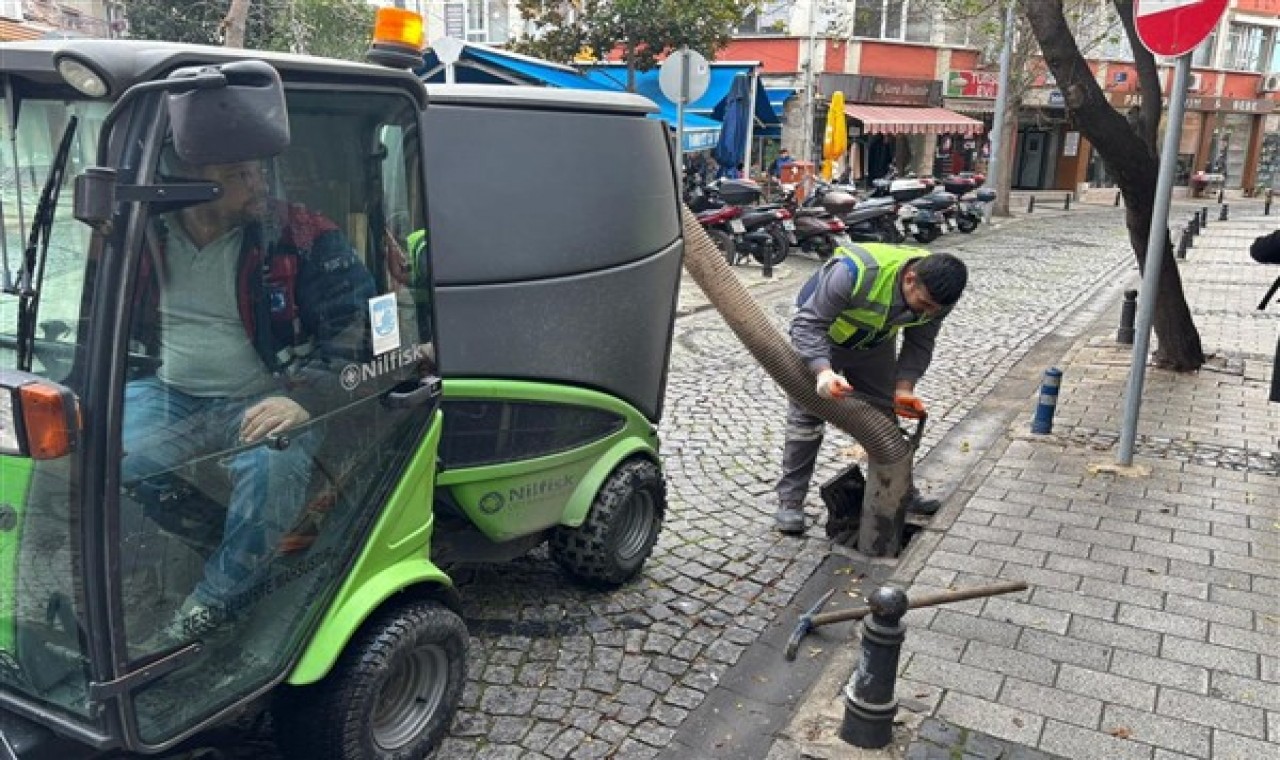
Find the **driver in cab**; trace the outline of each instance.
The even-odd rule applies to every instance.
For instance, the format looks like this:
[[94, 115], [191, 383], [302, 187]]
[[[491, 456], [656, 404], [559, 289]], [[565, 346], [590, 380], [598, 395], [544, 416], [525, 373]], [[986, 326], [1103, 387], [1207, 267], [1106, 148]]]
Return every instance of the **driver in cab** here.
[[160, 634], [161, 644], [182, 642], [205, 634], [236, 614], [247, 594], [265, 577], [283, 539], [298, 519], [306, 494], [320, 434], [306, 424], [338, 403], [328, 360], [339, 351], [343, 332], [357, 323], [374, 291], [373, 280], [336, 224], [304, 208], [269, 198], [265, 166], [258, 161], [199, 166], [188, 164], [168, 150], [159, 167], [163, 180], [216, 182], [222, 189], [220, 197], [153, 220], [152, 243], [141, 265], [132, 336], [161, 361], [154, 374], [129, 381], [125, 389], [122, 477], [125, 487], [202, 457], [216, 455], [230, 487], [221, 543], [205, 561], [202, 577]]

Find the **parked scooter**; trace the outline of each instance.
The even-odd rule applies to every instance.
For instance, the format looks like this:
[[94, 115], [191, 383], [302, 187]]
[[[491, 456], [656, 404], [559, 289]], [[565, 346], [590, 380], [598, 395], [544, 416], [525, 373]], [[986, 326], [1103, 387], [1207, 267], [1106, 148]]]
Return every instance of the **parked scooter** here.
[[734, 180], [722, 179], [708, 184], [704, 190], [709, 207], [697, 214], [699, 222], [716, 243], [730, 265], [736, 265], [749, 257], [763, 265], [767, 260], [772, 267], [780, 264], [789, 253], [794, 225], [791, 212], [780, 205], [748, 206], [758, 200], [761, 192], [758, 184], [749, 180]]
[[986, 178], [980, 174], [962, 174], [944, 178], [944, 187], [947, 191], [956, 195], [958, 200], [955, 212], [956, 228], [963, 233], [972, 233], [978, 226], [984, 217], [985, 205], [996, 200], [996, 191], [981, 187]]
[[796, 185], [785, 185], [782, 204], [792, 213], [794, 225], [792, 245], [825, 261], [845, 239], [846, 226], [839, 216], [840, 212], [854, 203], [852, 196], [846, 199], [837, 193], [827, 193], [825, 184], [820, 191], [812, 193], [801, 203], [796, 202]]
[[912, 235], [918, 241], [925, 244], [931, 243], [945, 232], [955, 228], [954, 216], [957, 200], [954, 194], [941, 190], [938, 190], [910, 201], [909, 205], [917, 209], [912, 222], [914, 229]]
[[854, 242], [880, 242], [897, 243], [902, 241], [903, 235], [896, 222], [896, 202], [891, 198], [870, 198], [860, 202], [852, 188], [818, 182], [807, 204], [819, 205], [842, 221], [846, 229], [845, 234]]

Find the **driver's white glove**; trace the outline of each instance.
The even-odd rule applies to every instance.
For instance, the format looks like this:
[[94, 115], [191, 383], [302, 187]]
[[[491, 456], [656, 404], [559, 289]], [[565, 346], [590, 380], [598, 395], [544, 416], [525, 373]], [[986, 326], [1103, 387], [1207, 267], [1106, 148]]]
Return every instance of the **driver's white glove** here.
[[828, 399], [839, 399], [849, 396], [854, 392], [854, 388], [843, 376], [828, 368], [819, 373], [817, 377], [816, 392], [820, 397]]

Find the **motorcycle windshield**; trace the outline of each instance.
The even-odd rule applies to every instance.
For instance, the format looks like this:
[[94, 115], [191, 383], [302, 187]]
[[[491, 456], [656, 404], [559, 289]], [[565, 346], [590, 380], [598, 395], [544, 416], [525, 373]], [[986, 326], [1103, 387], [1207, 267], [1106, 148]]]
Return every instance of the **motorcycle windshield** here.
[[[0, 280], [0, 372], [22, 370], [66, 386], [80, 396], [85, 390], [80, 358], [85, 342], [87, 306], [93, 271], [88, 254], [91, 231], [72, 217], [72, 178], [79, 169], [93, 163], [98, 131], [109, 104], [98, 102], [24, 98], [19, 105], [5, 98], [0, 128]], [[77, 566], [82, 560], [78, 518], [73, 506], [78, 490], [74, 455], [42, 461], [0, 453], [0, 690], [85, 719], [90, 719], [88, 642], [75, 621], [84, 619], [84, 594]], [[61, 162], [63, 186], [55, 189], [48, 180]], [[58, 150], [66, 135], [69, 150]]]

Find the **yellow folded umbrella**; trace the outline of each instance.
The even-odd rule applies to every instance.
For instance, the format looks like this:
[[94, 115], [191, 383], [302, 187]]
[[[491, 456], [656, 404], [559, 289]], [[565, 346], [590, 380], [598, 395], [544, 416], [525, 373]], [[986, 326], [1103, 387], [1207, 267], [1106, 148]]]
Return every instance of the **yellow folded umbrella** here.
[[834, 163], [843, 157], [848, 147], [847, 138], [847, 124], [844, 109], [844, 97], [842, 92], [838, 91], [832, 95], [827, 114], [823, 144], [823, 154], [824, 160], [822, 168], [823, 178], [829, 181], [832, 176]]

